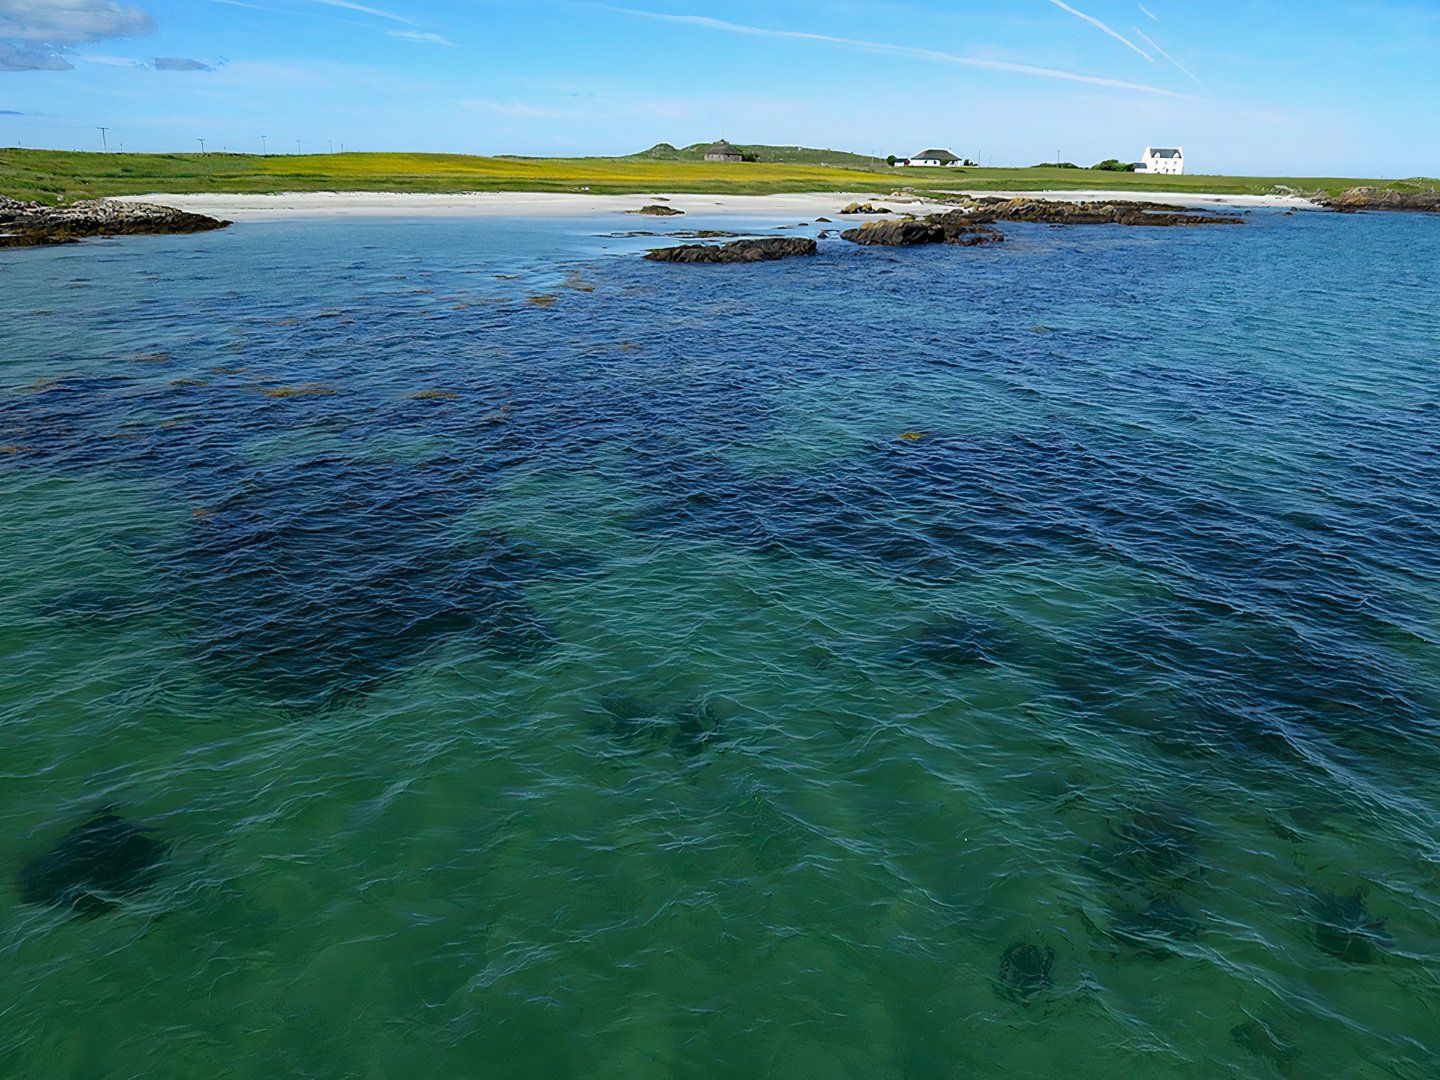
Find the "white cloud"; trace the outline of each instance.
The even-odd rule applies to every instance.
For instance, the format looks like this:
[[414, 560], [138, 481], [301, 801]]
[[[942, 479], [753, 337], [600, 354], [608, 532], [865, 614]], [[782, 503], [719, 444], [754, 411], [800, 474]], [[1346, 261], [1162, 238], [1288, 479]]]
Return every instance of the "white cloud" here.
[[388, 31], [389, 36], [405, 41], [423, 44], [432, 44], [455, 47], [455, 43], [436, 33], [406, 30]]
[[73, 69], [73, 65], [60, 54], [56, 49], [0, 40], [0, 72], [37, 71], [64, 71]]
[[129, 68], [144, 67], [143, 61], [137, 59], [107, 55], [86, 53], [84, 54], [75, 54], [74, 59], [86, 63], [98, 64], [106, 66]]
[[958, 55], [935, 50], [797, 31], [774, 30], [733, 23], [698, 15], [676, 15], [602, 5], [595, 5], [614, 12], [736, 34], [829, 44], [872, 53], [910, 57], [986, 70], [1018, 74], [1184, 99], [1192, 96], [1156, 86], [1013, 62]]
[[1139, 9], [1149, 18], [1154, 21], [1159, 21], [1159, 17], [1142, 3], [1138, 5]]
[[1154, 62], [1153, 58], [1141, 48], [1097, 18], [1079, 11], [1060, 0], [1049, 0], [1050, 3], [1096, 27], [1106, 34], [1119, 41], [1152, 63]]
[[0, 0], [0, 39], [42, 43], [51, 47], [142, 35], [155, 30], [153, 19], [137, 6], [123, 6], [114, 0]]

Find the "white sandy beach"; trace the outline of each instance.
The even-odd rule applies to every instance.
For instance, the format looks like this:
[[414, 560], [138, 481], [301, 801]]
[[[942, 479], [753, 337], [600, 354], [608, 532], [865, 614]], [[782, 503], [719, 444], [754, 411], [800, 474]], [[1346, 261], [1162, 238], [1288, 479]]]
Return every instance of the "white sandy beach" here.
[[[730, 215], [754, 217], [806, 218], [833, 216], [851, 202], [869, 202], [896, 212], [934, 211], [945, 205], [864, 193], [814, 193], [753, 196], [696, 194], [608, 195], [514, 192], [446, 194], [347, 192], [319, 192], [266, 195], [207, 194], [156, 194], [122, 197], [120, 201], [157, 203], [192, 212], [241, 221], [328, 217], [577, 217], [626, 213], [658, 201], [690, 215]], [[1063, 191], [1055, 192], [974, 192], [979, 197], [1020, 197], [1075, 201], [1147, 201], [1179, 206], [1290, 209], [1318, 209], [1308, 200], [1293, 197], [1097, 191]]]

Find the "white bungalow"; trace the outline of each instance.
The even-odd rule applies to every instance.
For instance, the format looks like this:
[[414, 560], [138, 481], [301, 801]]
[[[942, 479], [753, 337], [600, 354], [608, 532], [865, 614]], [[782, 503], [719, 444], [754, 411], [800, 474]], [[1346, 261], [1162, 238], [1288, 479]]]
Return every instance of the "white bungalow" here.
[[1134, 166], [1137, 173], [1182, 175], [1184, 171], [1184, 156], [1182, 148], [1165, 148], [1147, 147], [1141, 161]]
[[909, 159], [901, 159], [896, 161], [896, 166], [919, 167], [958, 167], [962, 165], [962, 160], [948, 150], [938, 149], [928, 149]]

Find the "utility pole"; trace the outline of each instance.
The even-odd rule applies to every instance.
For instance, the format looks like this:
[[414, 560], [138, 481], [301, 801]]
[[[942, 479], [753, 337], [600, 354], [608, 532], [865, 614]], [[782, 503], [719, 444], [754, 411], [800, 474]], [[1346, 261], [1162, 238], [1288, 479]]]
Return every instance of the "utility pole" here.
[[296, 141], [297, 151], [296, 150], [297, 155], [301, 155], [301, 141], [297, 139]]
[[197, 139], [200, 145], [201, 154], [204, 155], [205, 153], [205, 146], [206, 140], [202, 138]]
[[262, 146], [262, 156], [268, 155], [267, 140], [267, 136], [263, 135], [261, 136]]
[[102, 135], [102, 151], [108, 153], [108, 127], [102, 126], [98, 128]]
[[334, 152], [334, 143], [333, 139], [329, 141], [329, 154], [333, 156]]

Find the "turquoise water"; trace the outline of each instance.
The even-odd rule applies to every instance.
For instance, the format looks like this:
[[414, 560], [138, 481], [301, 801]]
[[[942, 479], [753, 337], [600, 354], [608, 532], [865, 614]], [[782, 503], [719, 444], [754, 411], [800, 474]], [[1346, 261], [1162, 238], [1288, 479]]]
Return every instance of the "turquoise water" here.
[[980, 250], [872, 251], [829, 242], [818, 259], [733, 269], [652, 266], [615, 220], [298, 222], [13, 254], [0, 259], [0, 738], [0, 1076], [991, 1077], [1434, 1076], [1440, 1068], [1440, 304], [1440, 218], [1255, 214], [1243, 229], [1008, 228], [1009, 244]]

